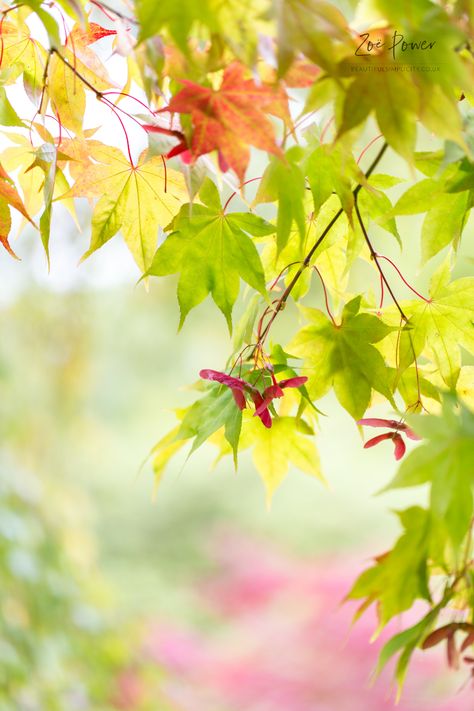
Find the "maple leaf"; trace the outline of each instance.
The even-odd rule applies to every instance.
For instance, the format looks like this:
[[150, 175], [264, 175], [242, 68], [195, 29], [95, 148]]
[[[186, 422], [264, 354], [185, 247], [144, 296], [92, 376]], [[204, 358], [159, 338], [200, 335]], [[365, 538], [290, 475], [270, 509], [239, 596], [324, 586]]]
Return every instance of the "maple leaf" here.
[[381, 393], [393, 404], [392, 394], [388, 384], [388, 370], [380, 353], [372, 344], [384, 338], [392, 329], [376, 317], [369, 314], [359, 313], [361, 297], [356, 297], [344, 306], [341, 324], [336, 325], [317, 309], [304, 308], [303, 313], [311, 324], [301, 330], [287, 348], [295, 356], [303, 357], [310, 371], [308, 390], [313, 399], [321, 398], [332, 386], [341, 405], [356, 419], [360, 419], [369, 405], [373, 389]]
[[113, 85], [106, 68], [90, 45], [106, 37], [115, 36], [118, 31], [105, 28], [91, 21], [85, 28], [79, 25], [74, 26], [66, 39], [65, 45], [61, 50], [62, 55], [72, 64], [80, 74], [84, 77], [99, 91], [105, 91]]
[[78, 42], [83, 46], [92, 44], [105, 37], [117, 35], [117, 31], [115, 30], [105, 28], [94, 22], [91, 22], [84, 28], [79, 25], [75, 25], [68, 37], [66, 43], [70, 42], [74, 47], [74, 51], [78, 52]]
[[28, 213], [21, 197], [8, 174], [0, 163], [0, 242], [13, 258], [19, 259], [9, 244], [8, 236], [12, 226], [10, 206], [17, 210], [18, 212], [36, 228], [35, 224]]
[[242, 422], [242, 411], [235, 406], [235, 402], [229, 389], [213, 388], [208, 394], [194, 403], [185, 413], [176, 435], [176, 440], [187, 440], [193, 438], [190, 454], [195, 451], [217, 431], [223, 427], [225, 437], [232, 449], [235, 463], [237, 459], [237, 454]]
[[294, 88], [306, 88], [312, 86], [320, 74], [321, 72], [320, 68], [309, 62], [303, 59], [297, 59], [292, 64], [289, 70], [284, 75], [283, 79], [286, 86]]
[[180, 328], [189, 311], [203, 301], [209, 293], [225, 317], [230, 330], [232, 309], [239, 292], [239, 277], [266, 297], [264, 274], [258, 251], [248, 235], [267, 235], [275, 232], [275, 227], [261, 218], [251, 213], [236, 213], [224, 214], [217, 189], [212, 181], [207, 179], [199, 194], [204, 205], [184, 205], [172, 223], [173, 231], [158, 249], [146, 274], [158, 276], [179, 272], [178, 297], [181, 313]]
[[10, 209], [7, 202], [4, 198], [0, 198], [0, 242], [10, 255], [15, 259], [19, 259], [13, 250], [9, 243], [8, 237], [11, 229], [12, 222]]
[[404, 532], [393, 549], [376, 560], [376, 564], [361, 574], [347, 596], [348, 599], [367, 598], [367, 604], [377, 600], [377, 613], [382, 626], [394, 616], [410, 608], [416, 598], [430, 600], [430, 595], [427, 585], [426, 555], [429, 544], [430, 521], [427, 512], [418, 507], [412, 507], [402, 512], [396, 512], [404, 528]]
[[[368, 72], [359, 74], [349, 87], [344, 96], [344, 102], [338, 134], [340, 136], [366, 119], [369, 114], [374, 111], [380, 129], [390, 146], [408, 161], [412, 160], [416, 136], [416, 121], [415, 114], [419, 101], [415, 87], [408, 76], [394, 72], [376, 73]], [[397, 101], [397, 97], [404, 96], [403, 102]], [[376, 57], [370, 61], [378, 62]]]
[[44, 49], [31, 35], [28, 25], [16, 18], [15, 22], [3, 21], [5, 16], [1, 20], [0, 65], [2, 72], [2, 84], [13, 84], [22, 73], [23, 75], [23, 83], [28, 96], [34, 101], [38, 100], [41, 89], [43, 70], [46, 54]]
[[9, 172], [17, 171], [17, 179], [23, 195], [23, 203], [29, 215], [36, 215], [41, 208], [43, 203], [42, 184], [42, 177], [39, 171], [33, 171], [29, 170], [33, 154], [28, 138], [14, 134], [10, 134], [10, 139], [13, 144], [2, 153], [2, 163], [5, 169]]
[[472, 465], [474, 458], [474, 414], [451, 394], [445, 394], [443, 401], [442, 417], [430, 415], [409, 417], [409, 422], [426, 441], [411, 453], [403, 463], [391, 483], [387, 486], [387, 490], [417, 486], [427, 483], [431, 484], [430, 503], [433, 518], [444, 522], [453, 542], [459, 546], [469, 529], [473, 513], [473, 498], [472, 489], [474, 481]]
[[285, 162], [275, 158], [271, 159], [264, 173], [253, 204], [257, 204], [276, 201], [278, 205], [277, 226], [276, 230], [277, 240], [277, 253], [281, 252], [287, 244], [294, 222], [298, 230], [301, 243], [305, 236], [305, 213], [304, 202], [306, 195], [305, 176], [298, 164], [301, 154], [299, 147], [292, 147], [285, 154]]
[[[84, 171], [94, 165], [94, 157], [97, 153], [99, 161], [104, 144], [102, 142], [85, 138], [85, 136], [71, 138], [63, 137], [61, 143], [61, 152], [65, 154], [69, 157], [68, 169], [73, 179], [76, 180], [82, 175]], [[66, 164], [58, 158], [58, 164], [62, 167]]]
[[84, 115], [86, 106], [86, 85], [82, 79], [87, 83], [88, 87], [100, 92], [116, 86], [111, 80], [105, 67], [94, 50], [90, 48], [90, 44], [110, 35], [115, 35], [116, 31], [103, 28], [95, 23], [90, 23], [86, 29], [78, 25], [74, 26], [66, 39], [65, 45], [59, 48], [61, 57], [56, 53], [51, 57], [47, 85], [47, 89], [52, 108], [63, 126], [70, 129], [80, 136], [83, 132]]
[[338, 195], [340, 202], [350, 221], [354, 202], [352, 183], [361, 183], [365, 181], [365, 177], [357, 165], [352, 155], [347, 153], [343, 146], [334, 146], [320, 145], [307, 156], [305, 164], [309, 185], [313, 196], [315, 212], [318, 212], [322, 206], [334, 192]]
[[194, 159], [217, 148], [222, 169], [232, 168], [243, 182], [250, 155], [249, 144], [275, 155], [282, 156], [281, 148], [276, 144], [274, 127], [264, 112], [270, 113], [290, 123], [286, 94], [282, 88], [274, 88], [263, 84], [259, 86], [251, 79], [245, 79], [246, 68], [235, 61], [225, 69], [220, 89], [216, 90], [185, 80], [181, 81], [185, 87], [174, 96], [164, 111], [190, 114], [193, 128], [190, 150]]
[[426, 349], [432, 353], [432, 358], [439, 368], [441, 375], [448, 387], [455, 388], [461, 365], [461, 356], [459, 347], [465, 348], [469, 353], [474, 354], [474, 278], [466, 277], [450, 282], [450, 270], [449, 261], [445, 260], [433, 276], [430, 285], [430, 298], [425, 301], [414, 301], [406, 303], [403, 307], [410, 320], [401, 332], [399, 351], [399, 366], [401, 373], [413, 362], [415, 355], [419, 355]]
[[11, 179], [2, 166], [0, 164], [0, 197], [6, 200], [6, 202], [22, 214], [24, 218], [25, 218], [34, 225], [34, 224], [26, 209], [20, 196]]
[[17, 114], [15, 110], [11, 104], [7, 96], [4, 88], [2, 87], [0, 90], [0, 126], [12, 126], [25, 128], [25, 124], [21, 120]]
[[77, 134], [82, 135], [84, 116], [86, 106], [86, 94], [84, 85], [69, 67], [54, 53], [50, 61], [50, 65], [48, 85], [48, 93], [53, 111], [63, 126]]
[[292, 464], [305, 473], [324, 481], [320, 468], [319, 457], [313, 440], [308, 437], [313, 435], [313, 431], [306, 422], [295, 417], [274, 417], [272, 428], [266, 428], [253, 418], [245, 420], [243, 424], [241, 448], [253, 446], [252, 454], [254, 463], [264, 483], [267, 493], [267, 501], [270, 502], [272, 496], [287, 474], [290, 464]]
[[215, 17], [209, 0], [203, 0], [198, 4], [193, 0], [184, 0], [177, 5], [173, 0], [164, 0], [158, 4], [153, 0], [137, 0], [137, 13], [140, 23], [140, 41], [161, 32], [165, 26], [177, 45], [185, 53], [188, 49], [188, 43], [194, 23], [200, 23], [207, 25], [214, 33], [217, 28]]
[[[57, 165], [58, 160], [68, 161], [69, 157], [58, 149], [53, 143], [48, 142], [41, 145], [35, 152], [35, 158], [32, 164], [28, 167], [27, 172], [38, 166], [44, 173], [43, 193], [44, 201], [44, 209], [40, 219], [40, 234], [47, 259], [48, 269], [50, 265], [49, 244], [51, 226], [52, 210], [52, 203], [57, 183], [64, 189], [65, 186], [69, 187], [64, 175]], [[72, 205], [72, 210], [73, 218], [75, 215]]]
[[265, 388], [263, 394], [252, 384], [241, 378], [237, 378], [222, 372], [208, 369], [204, 369], [199, 372], [200, 378], [217, 382], [230, 388], [236, 404], [241, 411], [246, 408], [247, 403], [245, 395], [249, 395], [253, 401], [255, 408], [254, 416], [258, 416], [265, 427], [270, 428], [272, 425], [272, 419], [269, 407], [274, 399], [284, 397], [284, 388], [298, 388], [304, 386], [307, 380], [307, 376], [299, 377], [293, 377], [279, 381], [276, 380], [273, 370], [269, 371], [272, 380], [272, 384]]
[[100, 198], [95, 206], [92, 218], [91, 244], [83, 259], [89, 256], [109, 240], [120, 230], [137, 264], [142, 271], [146, 271], [150, 265], [156, 248], [159, 226], [164, 227], [174, 215], [185, 194], [185, 184], [182, 175], [172, 170], [165, 170], [162, 158], [156, 156], [147, 161], [146, 153], [142, 153], [136, 165], [132, 165], [118, 148], [102, 146], [94, 149], [93, 158], [99, 162], [87, 165], [70, 190], [65, 193], [61, 198], [74, 197]]
[[279, 74], [284, 75], [299, 52], [304, 54], [317, 65], [330, 71], [334, 71], [335, 66], [340, 57], [341, 51], [345, 44], [346, 52], [353, 52], [350, 31], [344, 16], [334, 5], [322, 0], [280, 0], [277, 5], [277, 12], [278, 40], [277, 47]]

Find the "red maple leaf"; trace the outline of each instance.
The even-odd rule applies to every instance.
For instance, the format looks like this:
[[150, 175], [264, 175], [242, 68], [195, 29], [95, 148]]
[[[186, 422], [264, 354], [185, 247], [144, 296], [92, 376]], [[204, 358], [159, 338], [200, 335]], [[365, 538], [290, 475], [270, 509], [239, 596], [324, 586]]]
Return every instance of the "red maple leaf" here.
[[66, 40], [66, 44], [70, 44], [73, 49], [77, 44], [84, 45], [90, 45], [107, 36], [113, 36], [117, 34], [117, 31], [105, 28], [94, 22], [90, 22], [86, 29], [76, 25]]
[[275, 87], [263, 84], [258, 85], [251, 79], [244, 78], [247, 69], [235, 61], [225, 69], [221, 86], [216, 90], [186, 80], [182, 81], [184, 88], [175, 95], [163, 111], [191, 114], [193, 129], [190, 150], [193, 160], [217, 148], [219, 156], [219, 162], [222, 169], [232, 168], [243, 182], [250, 155], [250, 145], [279, 156], [283, 155], [281, 148], [276, 144], [274, 127], [266, 114], [269, 113], [282, 119], [285, 123], [290, 124], [287, 95], [281, 87]]

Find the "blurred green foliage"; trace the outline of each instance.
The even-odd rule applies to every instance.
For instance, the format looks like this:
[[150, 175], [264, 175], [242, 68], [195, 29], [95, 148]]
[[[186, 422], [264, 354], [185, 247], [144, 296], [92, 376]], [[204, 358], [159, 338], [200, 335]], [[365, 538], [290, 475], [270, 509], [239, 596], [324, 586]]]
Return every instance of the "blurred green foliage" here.
[[0, 610], [0, 702], [3, 711], [43, 709], [51, 710], [111, 708], [116, 677], [123, 665], [127, 664], [133, 651], [131, 630], [117, 628], [108, 610], [110, 594], [94, 566], [93, 543], [85, 532], [81, 514], [81, 497], [75, 492], [45, 485], [32, 475], [4, 458], [1, 464], [0, 487]]

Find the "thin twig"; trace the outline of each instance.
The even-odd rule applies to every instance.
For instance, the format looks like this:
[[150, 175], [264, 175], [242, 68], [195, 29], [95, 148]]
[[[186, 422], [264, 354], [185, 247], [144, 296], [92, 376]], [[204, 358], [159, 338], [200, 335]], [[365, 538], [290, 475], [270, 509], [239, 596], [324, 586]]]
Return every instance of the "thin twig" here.
[[[362, 219], [358, 205], [356, 195], [355, 204], [355, 208], [358, 220], [372, 259], [375, 263], [381, 278], [392, 298], [397, 309], [400, 314], [402, 320], [407, 324], [409, 320], [402, 308], [389, 283], [379, 262], [379, 256], [376, 252], [372, 244]], [[422, 405], [421, 396], [421, 388], [417, 358], [412, 336], [409, 330], [407, 334], [413, 357], [415, 368], [417, 388], [417, 400], [414, 404], [415, 408], [418, 404]], [[426, 301], [421, 295], [419, 296]]]
[[384, 283], [394, 302], [396, 307], [404, 321], [407, 322], [408, 318], [401, 307], [386, 277], [380, 264], [378, 256], [372, 244], [361, 216], [356, 196], [355, 203], [355, 209], [359, 224], [363, 234], [366, 243], [370, 251], [371, 257], [375, 264]]
[[115, 9], [106, 3], [100, 2], [97, 0], [91, 0], [91, 3], [104, 12], [104, 10], [112, 13], [115, 17], [132, 24], [139, 25], [138, 20], [130, 16], [128, 16]]

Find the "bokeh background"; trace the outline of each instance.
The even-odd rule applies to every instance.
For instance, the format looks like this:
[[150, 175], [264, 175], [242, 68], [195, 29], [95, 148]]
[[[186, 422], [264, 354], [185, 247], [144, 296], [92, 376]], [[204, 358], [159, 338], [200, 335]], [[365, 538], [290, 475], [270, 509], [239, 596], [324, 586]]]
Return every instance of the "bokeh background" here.
[[[145, 460], [152, 446], [174, 423], [173, 409], [188, 404], [194, 396], [189, 389], [201, 368], [223, 368], [231, 347], [224, 321], [208, 301], [193, 313], [179, 336], [174, 277], [154, 281], [146, 291], [120, 238], [113, 240], [80, 267], [76, 264], [88, 245], [88, 206], [80, 204], [81, 235], [61, 206], [56, 211], [51, 248], [52, 264], [49, 275], [37, 236], [26, 227], [14, 247], [23, 260], [15, 263], [3, 251], [0, 255], [0, 710], [5, 711], [107, 711], [115, 709], [170, 711], [378, 711], [395, 707], [389, 672], [371, 687], [370, 677], [382, 639], [369, 643], [376, 624], [370, 612], [351, 629], [352, 606], [340, 604], [356, 576], [372, 556], [389, 548], [397, 532], [396, 518], [387, 511], [416, 500], [414, 492], [374, 496], [396, 470], [389, 443], [365, 452], [356, 426], [330, 395], [320, 402], [323, 416], [317, 438], [328, 486], [292, 470], [267, 509], [263, 486], [245, 453], [237, 474], [225, 459], [213, 469], [213, 448], [204, 446], [187, 462], [185, 454], [171, 463], [154, 497], [153, 475]], [[473, 693], [464, 674], [446, 673], [444, 660], [435, 653], [417, 653], [399, 711], [472, 711]], [[419, 272], [417, 239], [402, 260], [393, 237], [374, 227], [380, 246], [425, 290], [434, 264]], [[288, 341], [296, 314], [289, 309], [281, 318], [274, 335]], [[359, 263], [352, 287], [376, 280], [369, 264]], [[470, 272], [472, 251], [467, 237], [455, 276]], [[418, 234], [420, 218], [399, 218], [403, 234]], [[408, 170], [394, 159], [382, 169], [411, 181]], [[306, 296], [306, 303], [320, 305], [318, 289]], [[392, 626], [392, 632], [410, 623], [409, 615]], [[394, 187], [392, 198], [405, 189]], [[399, 296], [409, 295], [397, 284]]]

